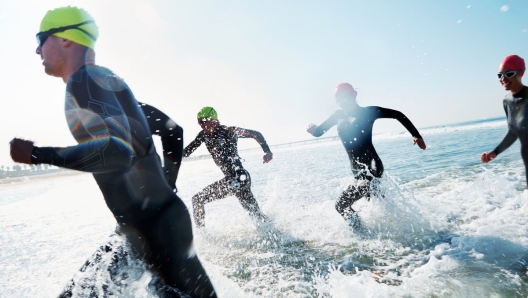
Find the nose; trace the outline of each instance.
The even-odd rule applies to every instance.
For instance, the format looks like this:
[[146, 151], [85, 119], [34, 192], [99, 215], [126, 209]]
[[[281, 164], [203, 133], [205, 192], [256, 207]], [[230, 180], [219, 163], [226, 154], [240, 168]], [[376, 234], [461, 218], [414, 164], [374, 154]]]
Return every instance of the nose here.
[[35, 54], [41, 55], [42, 51], [41, 47], [42, 46], [38, 45], [35, 51], [37, 53]]

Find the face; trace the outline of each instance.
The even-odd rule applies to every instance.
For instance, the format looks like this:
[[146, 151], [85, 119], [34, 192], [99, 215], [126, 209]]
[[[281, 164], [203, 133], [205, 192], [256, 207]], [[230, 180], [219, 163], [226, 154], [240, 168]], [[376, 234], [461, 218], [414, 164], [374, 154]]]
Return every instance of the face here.
[[336, 97], [336, 103], [343, 109], [348, 111], [352, 110], [356, 107], [357, 107], [356, 97], [350, 94], [346, 94], [348, 95], [342, 95], [338, 97]]
[[45, 72], [49, 75], [60, 77], [63, 66], [65, 59], [62, 58], [62, 50], [61, 43], [62, 39], [55, 36], [50, 36], [36, 48], [36, 54], [40, 56], [45, 69]]
[[211, 134], [215, 132], [218, 126], [220, 125], [218, 120], [214, 120], [209, 118], [198, 118], [198, 123], [201, 127], [207, 134]]
[[[504, 75], [502, 75], [500, 79], [499, 80], [504, 89], [508, 91], [516, 91], [521, 89], [522, 85], [521, 76], [518, 75], [520, 74], [515, 74], [512, 78], [508, 78]], [[501, 66], [499, 69], [500, 74], [504, 74], [512, 70]]]

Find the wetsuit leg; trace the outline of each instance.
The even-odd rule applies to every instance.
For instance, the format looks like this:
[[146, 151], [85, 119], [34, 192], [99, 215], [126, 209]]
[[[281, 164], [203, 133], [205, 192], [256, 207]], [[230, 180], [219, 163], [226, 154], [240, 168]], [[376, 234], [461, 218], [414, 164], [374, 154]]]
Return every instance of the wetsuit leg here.
[[267, 221], [267, 216], [263, 215], [256, 200], [253, 195], [250, 188], [247, 188], [247, 189], [236, 192], [235, 191], [235, 195], [238, 199], [243, 208], [249, 212], [250, 216], [261, 221]]
[[[175, 200], [167, 206], [150, 226], [150, 233], [145, 235], [149, 244], [151, 253], [148, 259], [153, 266], [152, 269], [156, 270], [163, 279], [166, 285], [169, 285], [178, 289], [184, 293], [193, 297], [217, 297], [214, 289], [192, 246], [193, 237], [192, 232], [192, 225], [189, 213], [185, 206], [181, 200]], [[178, 297], [177, 293], [172, 294], [169, 290], [165, 296]]]
[[262, 213], [256, 200], [253, 195], [251, 191], [251, 178], [249, 172], [243, 168], [238, 168], [235, 173], [234, 176], [229, 179], [229, 184], [235, 195], [238, 199], [243, 208], [249, 212], [250, 216], [261, 221], [266, 221], [267, 219]]
[[351, 205], [364, 196], [370, 199], [370, 188], [368, 184], [359, 186], [350, 185], [341, 195], [335, 205], [336, 210], [347, 220], [351, 218], [355, 211]]
[[210, 185], [205, 188], [200, 192], [193, 196], [192, 200], [193, 206], [193, 213], [196, 225], [199, 227], [205, 227], [205, 211], [204, 204], [227, 197], [229, 195], [233, 194], [229, 185], [228, 180], [225, 176], [224, 178]]

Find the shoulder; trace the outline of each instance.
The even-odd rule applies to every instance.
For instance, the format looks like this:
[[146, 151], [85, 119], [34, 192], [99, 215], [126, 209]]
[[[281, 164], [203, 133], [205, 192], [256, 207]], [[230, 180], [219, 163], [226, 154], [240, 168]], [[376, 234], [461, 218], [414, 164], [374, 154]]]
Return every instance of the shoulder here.
[[[118, 76], [109, 69], [101, 66], [95, 65], [85, 65], [71, 76], [68, 81], [67, 84], [68, 87], [72, 88], [80, 86], [86, 88], [96, 88], [98, 87], [110, 91], [122, 91], [129, 88], [126, 84], [123, 79]], [[86, 85], [87, 81], [89, 83], [96, 83], [92, 84]]]
[[230, 132], [235, 132], [239, 130], [241, 128], [234, 126], [226, 126], [222, 125], [218, 127], [223, 129], [221, 130], [224, 130]]
[[388, 109], [383, 107], [377, 106], [366, 106], [368, 107], [364, 107], [365, 111], [374, 112], [380, 112], [390, 110]]

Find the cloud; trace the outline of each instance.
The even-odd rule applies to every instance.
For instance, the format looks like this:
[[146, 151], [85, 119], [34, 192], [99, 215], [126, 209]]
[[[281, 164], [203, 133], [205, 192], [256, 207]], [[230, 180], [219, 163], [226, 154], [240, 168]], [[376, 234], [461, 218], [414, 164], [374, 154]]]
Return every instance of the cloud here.
[[501, 12], [507, 12], [509, 10], [509, 6], [507, 5], [503, 5], [500, 9]]
[[458, 24], [462, 23], [462, 20], [461, 19], [457, 21]]
[[467, 7], [465, 8], [470, 9], [471, 7], [471, 5], [467, 5]]

